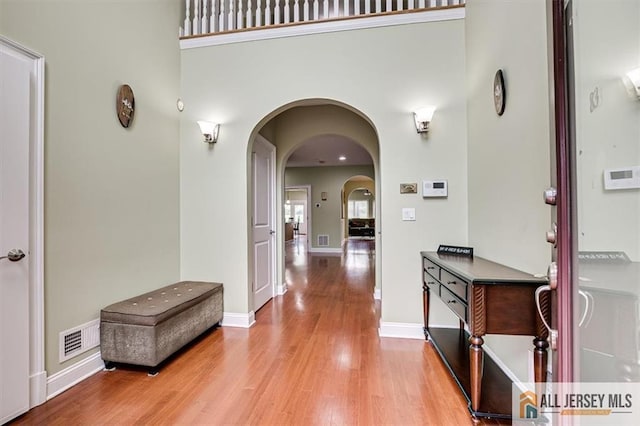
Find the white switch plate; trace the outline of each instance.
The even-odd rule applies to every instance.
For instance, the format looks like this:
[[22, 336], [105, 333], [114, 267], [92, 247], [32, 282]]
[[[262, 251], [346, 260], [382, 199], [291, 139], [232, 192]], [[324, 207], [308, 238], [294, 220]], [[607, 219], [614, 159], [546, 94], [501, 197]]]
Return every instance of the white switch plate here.
[[403, 208], [402, 211], [402, 220], [405, 221], [415, 221], [415, 208]]

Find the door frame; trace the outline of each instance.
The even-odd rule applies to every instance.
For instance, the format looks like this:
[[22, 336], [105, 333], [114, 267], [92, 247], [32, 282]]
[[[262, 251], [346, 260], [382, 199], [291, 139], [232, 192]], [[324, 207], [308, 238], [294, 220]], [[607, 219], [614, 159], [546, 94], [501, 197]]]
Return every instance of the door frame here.
[[[285, 192], [290, 189], [302, 189], [306, 191], [306, 212], [305, 210], [306, 218], [306, 225], [307, 229], [306, 238], [305, 250], [308, 252], [309, 251], [312, 233], [312, 221], [311, 214], [312, 216], [311, 201], [311, 185], [292, 185], [288, 186], [285, 186], [284, 189]], [[282, 209], [282, 205], [280, 208]]]
[[45, 60], [44, 56], [5, 37], [0, 34], [0, 47], [10, 51], [31, 64], [30, 88], [31, 92], [30, 131], [30, 163], [29, 168], [30, 184], [29, 205], [30, 209], [29, 228], [30, 251], [29, 284], [29, 319], [30, 323], [29, 352], [30, 361], [29, 373], [30, 409], [47, 401], [47, 376], [45, 367], [44, 296], [44, 110]]
[[557, 288], [553, 297], [556, 301], [552, 305], [552, 327], [558, 330], [557, 353], [552, 355], [553, 367], [553, 382], [573, 382], [576, 367], [573, 362], [575, 353], [573, 308], [574, 294], [573, 266], [577, 261], [577, 237], [574, 233], [576, 218], [576, 202], [574, 190], [575, 172], [571, 139], [569, 84], [569, 65], [567, 34], [567, 11], [570, 1], [562, 0], [548, 0], [551, 11], [552, 50], [549, 55], [552, 60], [554, 82], [553, 87], [555, 138], [552, 142], [555, 159], [552, 163], [552, 170], [556, 170], [556, 176], [552, 176], [552, 182], [557, 189], [556, 205], [557, 219]]

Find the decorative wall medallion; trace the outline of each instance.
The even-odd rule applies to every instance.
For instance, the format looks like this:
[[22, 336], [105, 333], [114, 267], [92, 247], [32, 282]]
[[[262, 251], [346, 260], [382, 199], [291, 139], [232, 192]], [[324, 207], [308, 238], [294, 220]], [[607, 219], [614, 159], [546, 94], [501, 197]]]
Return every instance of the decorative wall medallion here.
[[496, 113], [500, 116], [504, 113], [506, 100], [506, 93], [503, 75], [501, 68], [496, 73], [494, 78], [493, 89], [494, 102]]
[[116, 104], [116, 110], [118, 118], [120, 122], [123, 127], [128, 128], [133, 120], [135, 107], [135, 103], [133, 91], [129, 85], [124, 84], [120, 86], [117, 93]]

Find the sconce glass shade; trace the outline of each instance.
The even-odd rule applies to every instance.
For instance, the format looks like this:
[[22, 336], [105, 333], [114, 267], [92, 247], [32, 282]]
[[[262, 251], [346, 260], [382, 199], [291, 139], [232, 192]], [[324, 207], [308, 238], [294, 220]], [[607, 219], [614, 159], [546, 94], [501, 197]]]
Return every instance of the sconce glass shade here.
[[204, 142], [211, 143], [216, 143], [218, 138], [220, 124], [215, 123], [207, 121], [199, 121], [197, 122], [204, 137]]
[[636, 94], [640, 99], [640, 68], [638, 68], [631, 71], [626, 74], [634, 88]]
[[430, 122], [431, 121], [436, 108], [435, 106], [426, 106], [415, 111], [414, 114], [416, 129], [418, 133], [424, 133], [428, 131]]

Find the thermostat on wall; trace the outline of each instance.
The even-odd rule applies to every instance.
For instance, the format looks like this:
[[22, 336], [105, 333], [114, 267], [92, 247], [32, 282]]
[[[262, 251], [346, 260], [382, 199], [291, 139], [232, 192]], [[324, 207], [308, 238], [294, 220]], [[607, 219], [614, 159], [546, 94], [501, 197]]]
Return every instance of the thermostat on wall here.
[[608, 169], [604, 171], [604, 188], [607, 190], [630, 189], [635, 188], [640, 188], [640, 166], [634, 166], [622, 169]]
[[422, 185], [423, 189], [422, 192], [423, 198], [440, 197], [448, 197], [448, 189], [447, 180], [425, 180]]

